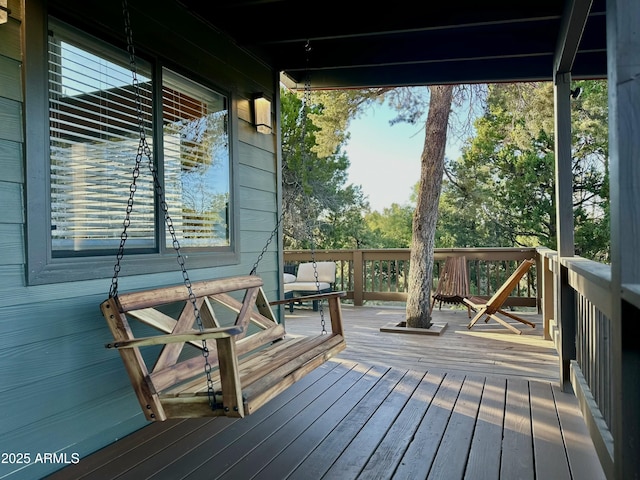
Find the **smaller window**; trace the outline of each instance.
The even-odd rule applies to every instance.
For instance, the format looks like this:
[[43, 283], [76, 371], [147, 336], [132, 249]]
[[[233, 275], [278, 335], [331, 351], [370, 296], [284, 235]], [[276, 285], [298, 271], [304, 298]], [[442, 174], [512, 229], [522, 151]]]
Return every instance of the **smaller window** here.
[[[229, 247], [230, 243], [229, 226], [230, 171], [229, 142], [227, 127], [227, 105], [224, 97], [166, 69], [163, 73], [163, 140], [165, 187], [169, 212], [179, 237], [180, 245], [187, 248]], [[167, 237], [167, 244], [171, 244], [171, 238]]]

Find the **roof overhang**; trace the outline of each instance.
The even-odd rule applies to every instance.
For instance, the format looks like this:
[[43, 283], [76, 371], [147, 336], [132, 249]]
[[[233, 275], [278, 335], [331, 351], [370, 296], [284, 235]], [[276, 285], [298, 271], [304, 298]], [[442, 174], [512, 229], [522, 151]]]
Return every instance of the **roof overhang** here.
[[461, 83], [480, 83], [552, 80], [565, 46], [573, 51], [569, 54], [572, 78], [606, 78], [606, 0], [571, 0], [565, 3], [557, 0], [462, 2], [456, 1], [428, 5], [404, 1], [376, 6], [370, 2], [327, 0], [321, 3], [305, 4], [291, 0], [224, 0], [217, 2], [202, 2], [198, 0], [178, 0], [182, 5], [214, 28], [227, 34], [239, 45], [268, 65], [281, 72], [295, 85], [303, 84], [308, 73], [313, 88], [354, 88]]

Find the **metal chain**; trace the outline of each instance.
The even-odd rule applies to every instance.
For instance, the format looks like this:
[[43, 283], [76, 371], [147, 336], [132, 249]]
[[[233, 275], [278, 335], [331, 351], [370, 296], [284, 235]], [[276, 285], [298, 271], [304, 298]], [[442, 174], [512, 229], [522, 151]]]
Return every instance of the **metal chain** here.
[[[307, 69], [305, 78], [304, 97], [303, 130], [302, 139], [303, 137], [303, 147], [302, 151], [304, 152], [304, 139], [306, 135], [306, 125], [307, 109], [311, 102], [311, 87], [310, 74], [308, 66], [310, 58], [311, 48], [310, 43], [308, 40], [305, 46]], [[309, 225], [308, 231], [311, 247], [311, 257], [314, 274], [316, 290], [319, 294], [320, 291], [320, 285], [317, 265], [316, 254], [315, 236], [314, 236], [311, 225]], [[318, 300], [321, 325], [321, 334], [323, 335], [327, 334], [326, 325], [322, 300]], [[305, 157], [303, 157], [303, 166], [305, 162]]]
[[[305, 151], [305, 141], [307, 130], [307, 115], [308, 107], [311, 103], [311, 92], [310, 75], [307, 67], [304, 90], [302, 108], [301, 154], [303, 155], [303, 163], [304, 165]], [[277, 234], [284, 220], [285, 214], [285, 209], [283, 208], [282, 212], [275, 226], [267, 240], [251, 270], [250, 275], [256, 274], [259, 264], [266, 253], [270, 245]], [[311, 247], [312, 264], [314, 272], [316, 291], [320, 292], [320, 285], [316, 257], [314, 236], [310, 225], [307, 231], [310, 239]], [[322, 299], [319, 302], [319, 310], [321, 321], [321, 334], [327, 334], [325, 317], [322, 303]], [[306, 41], [305, 48], [306, 60], [308, 65], [311, 49], [310, 42]], [[300, 184], [296, 183], [296, 189], [289, 194], [289, 198], [293, 199], [299, 188], [302, 189]]]
[[[116, 297], [118, 290], [118, 278], [121, 267], [120, 262], [124, 255], [125, 244], [128, 236], [127, 230], [131, 222], [130, 218], [134, 202], [134, 196], [137, 189], [137, 180], [140, 174], [140, 167], [143, 157], [147, 157], [147, 164], [153, 179], [154, 189], [162, 211], [167, 230], [170, 234], [172, 242], [182, 274], [184, 284], [188, 293], [188, 299], [192, 306], [196, 323], [200, 332], [204, 327], [191, 282], [185, 264], [185, 257], [181, 254], [181, 249], [169, 211], [162, 186], [159, 180], [157, 169], [154, 163], [151, 149], [147, 143], [144, 122], [144, 116], [136, 65], [134, 44], [127, 0], [122, 0], [125, 31], [132, 75], [132, 80], [139, 133], [139, 143], [136, 156], [129, 198], [127, 205], [122, 234], [114, 268], [114, 273], [110, 290], [110, 297]], [[209, 404], [213, 410], [216, 405], [214, 387], [211, 373], [213, 368], [209, 362], [210, 354], [206, 340], [202, 340], [202, 355], [204, 359], [204, 370], [207, 381], [207, 389]]]
[[[276, 224], [251, 269], [250, 275], [256, 274], [259, 264], [263, 258], [273, 240], [277, 235], [284, 220], [286, 211], [284, 207], [287, 203], [284, 198], [283, 203], [283, 209]], [[304, 141], [306, 136], [306, 129], [307, 107], [310, 103], [310, 86], [309, 77], [307, 73], [305, 81], [305, 86], [302, 107], [302, 117], [301, 148], [301, 154], [304, 155], [305, 147]], [[299, 182], [296, 182], [294, 190], [289, 192], [288, 198], [292, 201], [299, 190], [303, 190]], [[307, 57], [311, 49], [308, 40], [305, 46], [305, 50]], [[283, 162], [282, 169], [283, 171], [286, 165]]]

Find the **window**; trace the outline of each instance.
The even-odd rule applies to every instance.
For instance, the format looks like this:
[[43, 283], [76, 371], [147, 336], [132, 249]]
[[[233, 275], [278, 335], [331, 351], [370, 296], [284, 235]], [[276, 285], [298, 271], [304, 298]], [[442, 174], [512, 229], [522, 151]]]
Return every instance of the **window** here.
[[[120, 241], [139, 143], [139, 123], [143, 124], [146, 139], [153, 153], [150, 163], [144, 155], [136, 184], [130, 225], [127, 230], [126, 254], [145, 256], [144, 269], [138, 273], [167, 270], [175, 265], [175, 257], [170, 268], [162, 258], [173, 256], [174, 242], [164, 220], [169, 215], [177, 241], [184, 252], [226, 258], [226, 264], [233, 257], [232, 198], [232, 161], [229, 130], [229, 101], [228, 97], [171, 70], [136, 58], [136, 74], [139, 98], [133, 85], [128, 54], [75, 31], [63, 24], [50, 20], [48, 43], [48, 111], [49, 161], [47, 177], [49, 196], [45, 199], [48, 236], [48, 257], [38, 262], [54, 269], [68, 260], [75, 263], [79, 279], [99, 276], [86, 260], [110, 259], [113, 264]], [[164, 195], [164, 204], [156, 197], [151, 167], [157, 172], [158, 184]], [[222, 263], [211, 258], [198, 266], [208, 266]], [[78, 262], [85, 258], [85, 268]]]

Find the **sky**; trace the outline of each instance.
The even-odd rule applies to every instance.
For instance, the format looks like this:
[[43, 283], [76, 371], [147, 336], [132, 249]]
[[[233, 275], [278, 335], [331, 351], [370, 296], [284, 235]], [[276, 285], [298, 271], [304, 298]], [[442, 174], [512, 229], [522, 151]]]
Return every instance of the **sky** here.
[[[350, 160], [349, 183], [360, 185], [370, 204], [371, 209], [381, 212], [393, 203], [402, 205], [408, 204], [415, 184], [419, 181], [420, 171], [420, 158], [424, 142], [424, 123], [413, 125], [402, 123], [390, 125], [389, 121], [395, 117], [395, 112], [386, 105], [374, 105], [358, 118], [352, 120], [348, 128], [350, 138], [344, 150]], [[455, 147], [448, 146], [446, 156], [455, 158], [457, 151]]]

